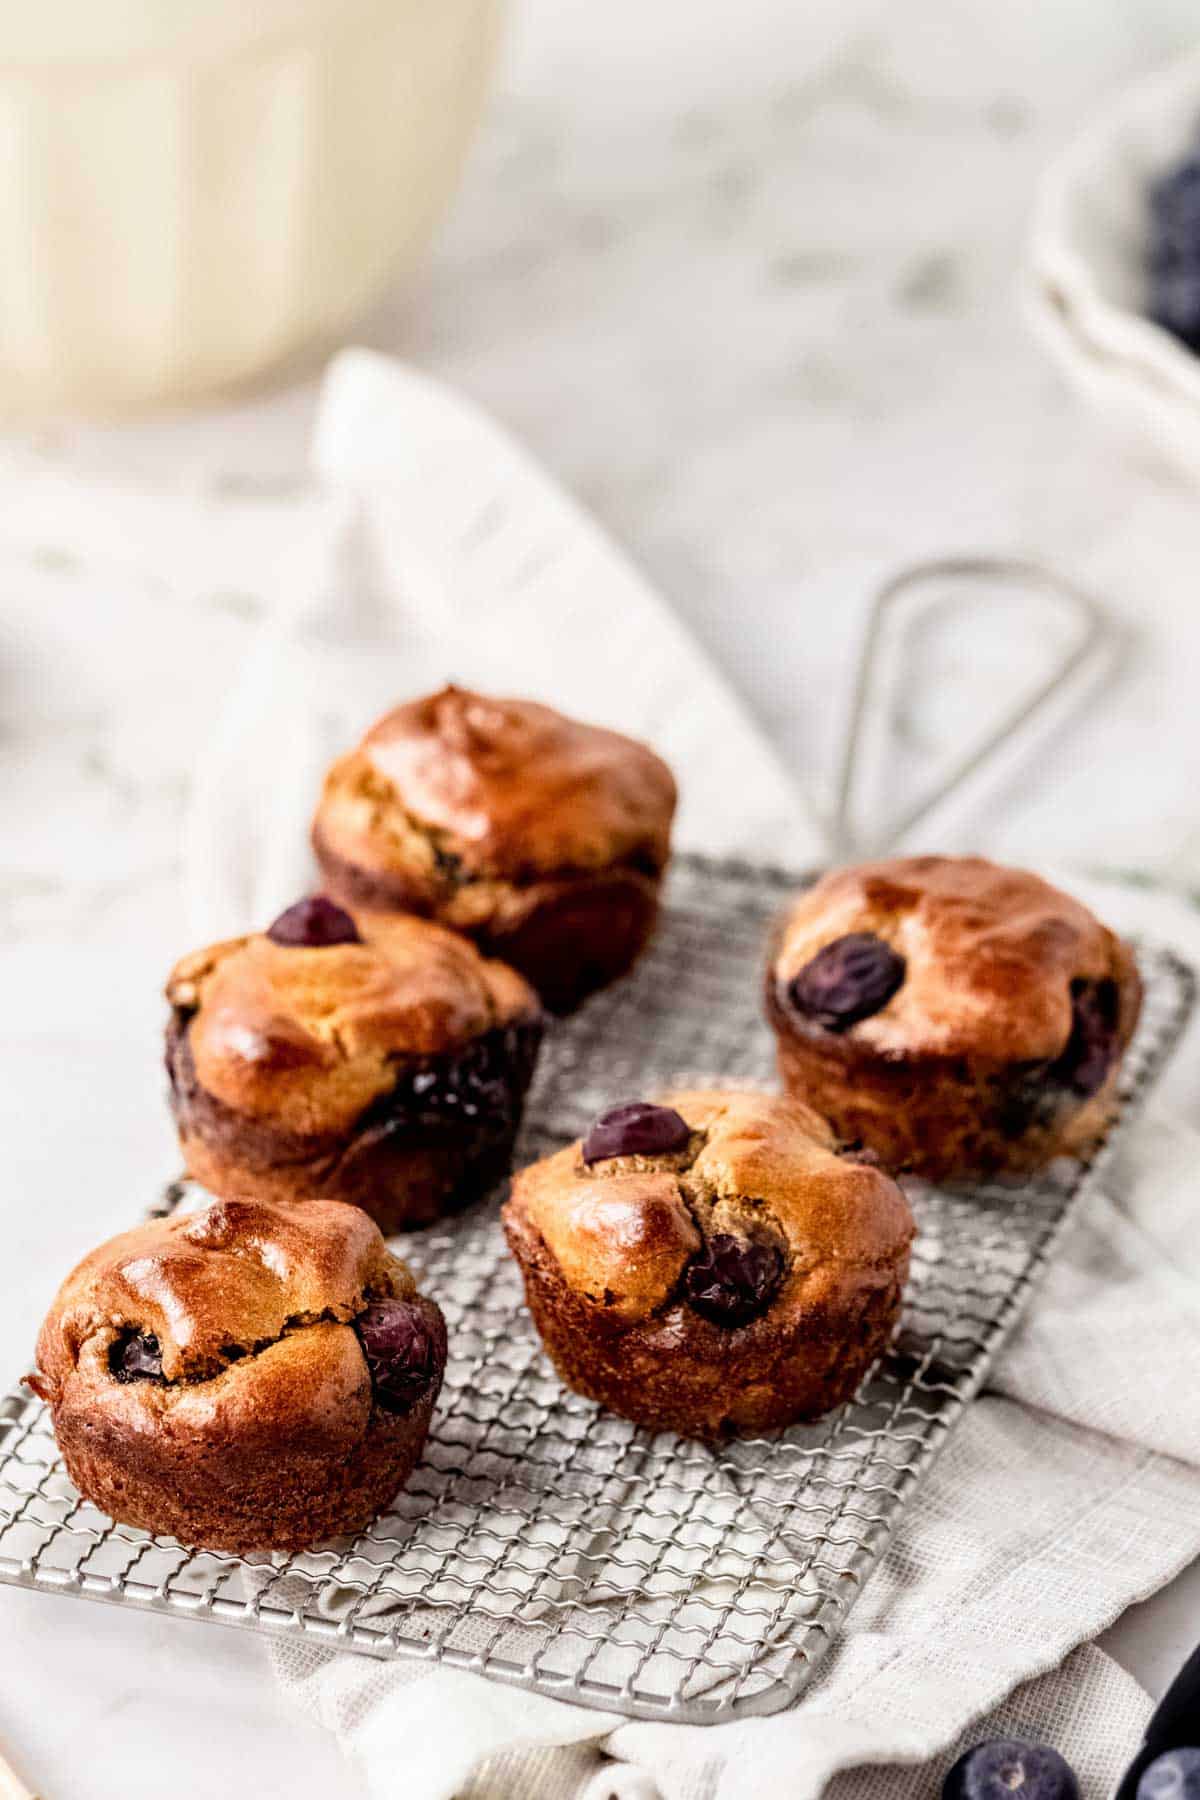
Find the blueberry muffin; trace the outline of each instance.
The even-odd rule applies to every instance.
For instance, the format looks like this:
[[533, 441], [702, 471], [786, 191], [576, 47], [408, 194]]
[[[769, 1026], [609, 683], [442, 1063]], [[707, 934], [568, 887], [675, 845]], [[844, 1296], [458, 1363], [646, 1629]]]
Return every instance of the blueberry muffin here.
[[311, 835], [328, 893], [353, 910], [414, 912], [470, 934], [486, 954], [499, 957], [525, 974], [552, 1011], [565, 1012], [630, 968], [653, 932], [677, 795], [666, 765], [648, 748], [616, 733], [573, 721], [534, 702], [490, 699], [452, 687], [395, 709], [372, 727], [359, 746], [329, 769]]
[[438, 1306], [418, 1293], [405, 1265], [389, 1254], [375, 1225], [358, 1209], [331, 1202], [281, 1206], [257, 1200], [219, 1199], [196, 1211], [146, 1223], [91, 1251], [63, 1284], [41, 1329], [31, 1387], [47, 1402], [68, 1472], [83, 1496], [117, 1520], [200, 1547], [238, 1552], [297, 1549], [362, 1529], [407, 1479], [420, 1458], [445, 1367], [446, 1333]]
[[322, 896], [291, 907], [263, 933], [226, 941], [183, 958], [168, 980], [167, 1062], [172, 1103], [188, 1170], [212, 1191], [276, 1200], [333, 1199], [361, 1205], [386, 1232], [422, 1225], [485, 1191], [505, 1175], [543, 1030], [539, 1002], [525, 980], [500, 962], [485, 960], [469, 941], [428, 921], [406, 916], [354, 918]]
[[777, 1037], [783, 1084], [827, 1117], [841, 1138], [868, 1145], [887, 1167], [938, 1180], [1033, 1171], [1060, 1154], [1082, 1155], [1101, 1137], [1110, 1114], [1117, 1072], [1138, 1018], [1141, 986], [1131, 949], [1078, 902], [1031, 874], [977, 859], [924, 856], [888, 860], [832, 872], [799, 898], [778, 931], [767, 975], [767, 1009]]
[[891, 1177], [855, 1156], [843, 1155], [825, 1123], [795, 1100], [753, 1092], [699, 1091], [670, 1095], [660, 1104], [630, 1103], [601, 1116], [584, 1139], [517, 1174], [503, 1214], [508, 1243], [523, 1272], [528, 1305], [549, 1354], [566, 1385], [645, 1426], [703, 1439], [755, 1434], [815, 1418], [848, 1399], [889, 1339], [899, 1312], [914, 1228], [909, 1205]]

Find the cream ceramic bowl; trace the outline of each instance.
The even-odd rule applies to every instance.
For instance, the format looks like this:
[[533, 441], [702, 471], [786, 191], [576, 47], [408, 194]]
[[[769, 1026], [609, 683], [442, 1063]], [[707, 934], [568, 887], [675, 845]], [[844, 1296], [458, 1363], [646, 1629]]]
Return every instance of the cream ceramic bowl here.
[[0, 0], [0, 412], [122, 411], [225, 389], [342, 330], [388, 278], [417, 259], [453, 187], [483, 96], [495, 46], [501, 0], [39, 0]]

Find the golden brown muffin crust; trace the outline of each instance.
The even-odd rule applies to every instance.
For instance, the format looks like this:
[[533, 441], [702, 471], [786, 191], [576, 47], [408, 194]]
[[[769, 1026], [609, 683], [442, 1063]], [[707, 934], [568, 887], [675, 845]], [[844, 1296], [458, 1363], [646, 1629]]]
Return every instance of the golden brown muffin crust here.
[[543, 1239], [569, 1284], [625, 1320], [645, 1318], [672, 1300], [683, 1268], [701, 1244], [701, 1230], [716, 1233], [739, 1228], [774, 1238], [785, 1251], [795, 1298], [811, 1296], [905, 1250], [913, 1233], [911, 1213], [895, 1182], [876, 1168], [841, 1157], [828, 1125], [799, 1101], [753, 1092], [683, 1091], [663, 1098], [693, 1128], [690, 1148], [673, 1156], [611, 1158], [587, 1167], [579, 1141], [515, 1176], [512, 1202]]
[[453, 857], [465, 875], [523, 882], [554, 871], [588, 871], [640, 857], [656, 870], [665, 865], [677, 791], [669, 769], [649, 748], [616, 732], [575, 721], [531, 701], [488, 698], [449, 686], [442, 691], [396, 708], [369, 730], [359, 747], [332, 766], [315, 821], [318, 835], [328, 853], [361, 867], [410, 871], [419, 852], [412, 837], [423, 835]]
[[[250, 1367], [241, 1357], [288, 1342], [290, 1354], [317, 1343], [302, 1333], [289, 1341], [287, 1332], [321, 1321], [346, 1324], [358, 1315], [372, 1296], [408, 1296], [415, 1291], [407, 1269], [388, 1252], [377, 1228], [362, 1210], [333, 1202], [313, 1201], [299, 1207], [254, 1200], [219, 1199], [198, 1210], [149, 1221], [108, 1241], [87, 1255], [63, 1284], [39, 1337], [38, 1366], [51, 1382], [61, 1382], [93, 1353], [105, 1354], [125, 1327], [156, 1336], [166, 1382], [205, 1381], [219, 1370], [234, 1389]], [[141, 1383], [122, 1392], [160, 1395], [166, 1391]]]
[[356, 922], [364, 941], [314, 948], [278, 945], [263, 933], [231, 940], [184, 957], [171, 973], [165, 992], [171, 1005], [192, 1015], [187, 1035], [197, 1077], [204, 1089], [241, 1114], [268, 1119], [283, 1129], [301, 1133], [346, 1127], [394, 1083], [397, 1057], [434, 1055], [460, 1048], [489, 1030], [539, 1013], [538, 999], [523, 978], [505, 964], [484, 959], [471, 942], [429, 921], [405, 915], [360, 916]]
[[[614, 1157], [587, 1167], [578, 1143], [517, 1176], [504, 1215], [505, 1234], [523, 1272], [527, 1300], [546, 1348], [568, 1385], [646, 1426], [703, 1438], [770, 1431], [820, 1415], [847, 1399], [886, 1343], [898, 1315], [915, 1225], [900, 1188], [878, 1169], [839, 1155], [829, 1129], [800, 1102], [758, 1093], [694, 1090], [664, 1097], [692, 1129], [686, 1147], [670, 1155]], [[734, 1255], [777, 1270], [745, 1311], [713, 1315], [707, 1297], [712, 1255], [725, 1256]]]
[[905, 979], [884, 1008], [853, 1026], [853, 1039], [878, 1054], [964, 1056], [995, 1063], [1052, 1061], [1063, 1051], [1072, 1030], [1071, 980], [1112, 978], [1126, 989], [1137, 985], [1131, 950], [1082, 904], [1029, 872], [1001, 867], [983, 859], [921, 856], [885, 860], [831, 872], [800, 897], [782, 926], [771, 973], [782, 991], [826, 944], [851, 933], [867, 932], [881, 938], [905, 959]]

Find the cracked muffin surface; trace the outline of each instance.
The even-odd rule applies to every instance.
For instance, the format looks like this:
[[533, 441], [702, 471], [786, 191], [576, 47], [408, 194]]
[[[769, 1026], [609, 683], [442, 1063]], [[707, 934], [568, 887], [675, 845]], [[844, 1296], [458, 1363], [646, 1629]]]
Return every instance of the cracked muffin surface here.
[[363, 1528], [410, 1474], [421, 1453], [445, 1366], [445, 1327], [438, 1307], [418, 1292], [406, 1265], [389, 1253], [376, 1226], [359, 1209], [331, 1201], [293, 1205], [227, 1198], [140, 1225], [90, 1252], [64, 1282], [40, 1331], [32, 1388], [48, 1403], [68, 1472], [82, 1494], [115, 1519], [201, 1547], [238, 1551], [299, 1548]]
[[644, 1425], [702, 1438], [767, 1431], [819, 1416], [849, 1397], [887, 1341], [898, 1315], [914, 1227], [906, 1199], [889, 1175], [842, 1150], [825, 1123], [797, 1101], [756, 1092], [693, 1089], [614, 1112], [641, 1112], [628, 1153], [606, 1113], [586, 1137], [516, 1175], [504, 1214], [505, 1233], [524, 1276], [528, 1303], [547, 1350], [567, 1385]]
[[173, 1108], [188, 1169], [212, 1190], [273, 1199], [332, 1198], [361, 1205], [387, 1231], [425, 1223], [489, 1187], [506, 1172], [543, 1031], [540, 1004], [530, 987], [512, 968], [482, 957], [471, 942], [426, 920], [400, 915], [357, 919], [320, 897], [292, 908], [266, 931], [217, 944], [181, 959], [168, 980], [167, 1062]]
[[1098, 1140], [1110, 1115], [1119, 1067], [1137, 1021], [1142, 990], [1131, 949], [1084, 906], [1034, 875], [978, 859], [924, 856], [892, 859], [834, 871], [799, 898], [779, 927], [767, 974], [767, 1010], [776, 1035], [783, 1083], [830, 1119], [840, 1135], [867, 1143], [888, 1166], [942, 1179], [1029, 1171], [1062, 1154], [1083, 1154]]
[[527, 976], [553, 1011], [566, 1011], [629, 968], [651, 935], [657, 916], [658, 892], [668, 859], [676, 793], [670, 770], [649, 748], [615, 732], [578, 722], [532, 701], [490, 698], [451, 687], [394, 709], [371, 728], [358, 746], [329, 769], [313, 824], [313, 844], [330, 894], [354, 910], [409, 911], [438, 919], [473, 936], [487, 953], [501, 957]]

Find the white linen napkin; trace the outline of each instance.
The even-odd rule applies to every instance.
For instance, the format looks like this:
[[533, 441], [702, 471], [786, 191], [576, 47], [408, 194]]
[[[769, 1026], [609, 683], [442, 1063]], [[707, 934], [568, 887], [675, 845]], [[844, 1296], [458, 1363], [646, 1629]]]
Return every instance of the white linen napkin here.
[[[276, 1673], [307, 1714], [321, 1718], [361, 1762], [372, 1796], [448, 1800], [455, 1795], [576, 1795], [589, 1765], [578, 1749], [550, 1756], [547, 1745], [601, 1746], [621, 1764], [592, 1763], [597, 1794], [627, 1800], [751, 1800], [779, 1793], [814, 1800], [837, 1772], [880, 1763], [915, 1765], [909, 1787], [896, 1774], [844, 1776], [831, 1790], [841, 1800], [928, 1796], [956, 1740], [992, 1709], [1001, 1709], [971, 1736], [1012, 1725], [1059, 1745], [1077, 1763], [1087, 1800], [1106, 1800], [1151, 1710], [1143, 1693], [1096, 1651], [1061, 1660], [1185, 1566], [1200, 1549], [1200, 1253], [1192, 1223], [1200, 1136], [1154, 1117], [1137, 1128], [1103, 1198], [1071, 1234], [1022, 1327], [906, 1514], [898, 1536], [846, 1622], [810, 1695], [797, 1708], [771, 1718], [709, 1728], [623, 1722], [450, 1671], [358, 1661], [304, 1641], [280, 1640], [270, 1647]], [[1013, 1710], [1004, 1697], [1048, 1670], [1024, 1689]]]
[[1024, 309], [1038, 337], [1074, 386], [1115, 428], [1195, 479], [1200, 466], [1200, 363], [1194, 353], [1145, 316], [1148, 187], [1193, 144], [1200, 114], [1200, 52], [1194, 48], [1117, 96], [1055, 161], [1040, 181], [1022, 275]]
[[[284, 1688], [361, 1762], [371, 1794], [417, 1800], [516, 1795], [732, 1800], [781, 1794], [814, 1800], [833, 1777], [837, 1800], [928, 1795], [960, 1732], [1014, 1727], [1059, 1743], [1080, 1769], [1088, 1800], [1102, 1800], [1131, 1752], [1150, 1707], [1139, 1687], [1086, 1642], [1130, 1604], [1168, 1580], [1200, 1551], [1200, 1331], [1194, 1303], [1200, 1255], [1190, 1224], [1200, 1136], [1158, 1118], [1138, 1128], [1100, 1200], [1073, 1232], [1027, 1319], [917, 1498], [803, 1704], [784, 1715], [711, 1729], [631, 1723], [424, 1664], [379, 1664], [296, 1639], [273, 1642], [270, 1655]], [[726, 687], [658, 600], [595, 530], [495, 428], [427, 382], [375, 357], [352, 352], [333, 365], [322, 408], [314, 459], [325, 482], [345, 495], [287, 572], [288, 592], [233, 691], [216, 741], [201, 770], [186, 852], [195, 932], [210, 935], [261, 922], [312, 879], [304, 832], [322, 765], [390, 701], [447, 678], [530, 694], [651, 739], [681, 775], [683, 843], [807, 864], [821, 844], [789, 779]], [[1200, 949], [1200, 928], [1181, 907], [1153, 896], [1104, 892], [1105, 911]], [[862, 1770], [881, 1763], [909, 1765], [911, 1776]]]

